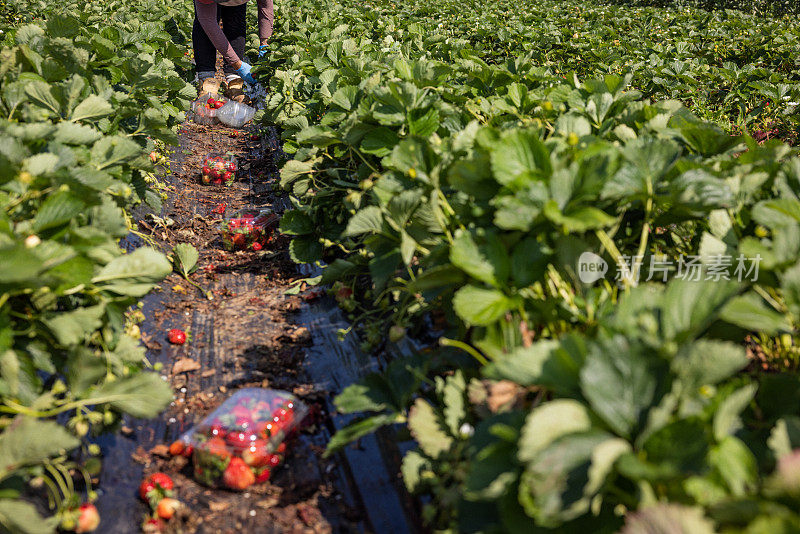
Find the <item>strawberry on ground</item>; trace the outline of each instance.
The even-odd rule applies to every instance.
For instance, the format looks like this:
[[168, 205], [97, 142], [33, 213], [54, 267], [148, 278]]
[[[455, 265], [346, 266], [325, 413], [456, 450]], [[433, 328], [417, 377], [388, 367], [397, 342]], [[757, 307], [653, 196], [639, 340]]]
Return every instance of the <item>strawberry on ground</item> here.
[[156, 514], [161, 518], [165, 520], [169, 520], [174, 514], [182, 505], [181, 502], [176, 499], [172, 498], [162, 498], [158, 503], [156, 509]]
[[75, 532], [78, 533], [87, 533], [96, 530], [100, 522], [100, 516], [94, 504], [86, 502], [80, 505], [79, 510], [79, 515]]
[[184, 344], [186, 341], [186, 334], [183, 330], [177, 329], [170, 329], [168, 333], [168, 339], [170, 343], [180, 345]]
[[143, 533], [148, 534], [158, 534], [162, 532], [167, 527], [163, 520], [155, 518], [150, 518], [142, 525], [142, 529]]

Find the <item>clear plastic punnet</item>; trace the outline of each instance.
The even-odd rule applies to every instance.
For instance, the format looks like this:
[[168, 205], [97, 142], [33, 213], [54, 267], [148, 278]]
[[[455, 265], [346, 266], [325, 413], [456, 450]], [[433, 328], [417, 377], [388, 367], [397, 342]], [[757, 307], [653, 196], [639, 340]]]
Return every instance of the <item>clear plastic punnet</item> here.
[[223, 98], [213, 92], [212, 94], [205, 94], [193, 102], [191, 106], [192, 118], [196, 123], [204, 125], [212, 125], [218, 123], [218, 111], [223, 108], [226, 102]]
[[308, 412], [308, 407], [291, 394], [283, 391], [257, 388], [247, 388], [236, 392], [201, 422], [180, 437], [192, 450], [195, 479], [204, 485], [242, 491], [253, 484], [268, 480], [273, 470], [282, 463], [286, 449], [286, 438], [296, 432]]
[[240, 128], [254, 117], [256, 110], [252, 107], [242, 103], [233, 100], [229, 100], [220, 108], [216, 110], [216, 117], [221, 123], [234, 128]]
[[226, 219], [221, 223], [220, 228], [224, 247], [228, 250], [260, 250], [265, 246], [273, 231], [280, 221], [279, 216], [270, 210], [249, 209], [237, 212], [231, 217]]
[[236, 173], [238, 170], [238, 163], [235, 155], [228, 153], [224, 154], [214, 153], [210, 153], [204, 160], [201, 175], [201, 180], [204, 184], [229, 185], [236, 179]]

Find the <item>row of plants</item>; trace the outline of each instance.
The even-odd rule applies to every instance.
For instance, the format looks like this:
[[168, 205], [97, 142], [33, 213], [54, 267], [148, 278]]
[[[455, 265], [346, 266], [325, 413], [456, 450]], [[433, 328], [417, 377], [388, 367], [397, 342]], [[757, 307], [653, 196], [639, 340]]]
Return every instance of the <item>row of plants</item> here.
[[60, 528], [84, 533], [96, 527], [96, 512], [89, 502], [97, 497], [89, 481], [100, 469], [99, 448], [91, 438], [117, 426], [124, 414], [136, 417], [154, 417], [173, 399], [171, 389], [151, 367], [138, 340], [139, 300], [173, 269], [169, 259], [149, 246], [125, 252], [120, 241], [136, 229], [130, 212], [142, 202], [159, 211], [162, 199], [155, 185], [154, 147], [175, 141], [175, 128], [196, 92], [185, 80], [191, 67], [180, 42], [187, 34], [191, 13], [183, 1], [83, 3], [69, 0], [60, 2], [20, 1], [4, 6], [0, 60], [0, 312], [0, 531], [46, 534]]
[[[707, 98], [721, 70], [702, 58], [704, 36], [752, 34], [757, 29], [745, 15], [625, 9], [573, 1], [526, 6], [507, 2], [370, 2], [367, 10], [357, 3], [305, 0], [278, 11], [280, 28], [271, 49], [271, 94], [265, 120], [280, 125], [290, 159], [281, 169], [281, 184], [292, 193], [294, 208], [282, 217], [281, 231], [294, 236], [289, 250], [297, 263], [325, 262], [321, 277], [308, 281], [327, 285], [353, 321], [366, 350], [380, 349], [410, 333], [430, 346], [347, 389], [336, 400], [339, 410], [361, 416], [331, 440], [331, 451], [383, 426], [404, 424], [419, 446], [404, 456], [402, 471], [408, 489], [429, 498], [422, 515], [432, 529], [478, 532], [591, 531], [661, 532], [776, 531], [797, 529], [797, 459], [800, 389], [794, 333], [800, 317], [800, 160], [790, 145], [731, 133], [696, 116], [694, 109], [729, 118], [726, 98]], [[784, 83], [796, 95], [792, 71], [779, 57], [780, 44], [749, 42], [746, 54], [731, 53], [729, 69], [759, 73], [763, 84]], [[622, 75], [597, 56], [604, 35], [620, 39]], [[659, 88], [653, 86], [676, 54], [699, 59], [686, 77], [676, 72]], [[787, 366], [781, 374], [742, 373], [756, 356]], [[736, 103], [763, 101], [763, 86], [752, 81], [737, 87]], [[581, 271], [587, 252], [606, 273], [588, 281]], [[694, 96], [692, 111], [671, 97], [688, 87]], [[646, 54], [649, 62], [630, 68], [634, 55]], [[685, 274], [693, 264], [698, 280]]]

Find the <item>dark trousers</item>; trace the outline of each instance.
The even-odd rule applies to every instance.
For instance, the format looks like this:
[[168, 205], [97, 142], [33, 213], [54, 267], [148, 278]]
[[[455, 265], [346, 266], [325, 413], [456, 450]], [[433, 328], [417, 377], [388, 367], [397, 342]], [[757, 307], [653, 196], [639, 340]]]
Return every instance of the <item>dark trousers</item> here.
[[[238, 6], [217, 6], [217, 22], [221, 21], [223, 32], [238, 56], [243, 59], [245, 51], [246, 29], [246, 3]], [[195, 14], [192, 36], [193, 46], [195, 55], [196, 73], [216, 72], [216, 57], [217, 51], [213, 44], [204, 31]], [[234, 74], [235, 70], [232, 65], [225, 62], [223, 70], [225, 74]]]

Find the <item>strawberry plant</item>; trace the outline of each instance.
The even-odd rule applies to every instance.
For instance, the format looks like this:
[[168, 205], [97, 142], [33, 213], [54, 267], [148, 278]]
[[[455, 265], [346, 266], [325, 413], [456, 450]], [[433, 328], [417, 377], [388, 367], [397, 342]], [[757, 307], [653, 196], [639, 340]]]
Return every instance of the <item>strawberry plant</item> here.
[[[175, 142], [174, 129], [195, 92], [182, 78], [189, 66], [175, 38], [185, 38], [189, 21], [178, 3], [136, 4], [113, 2], [88, 7], [72, 1], [57, 3], [17, 2], [20, 12], [31, 13], [28, 24], [3, 25], [0, 59], [0, 153], [0, 266], [5, 274], [0, 285], [0, 352], [4, 371], [0, 372], [0, 455], [5, 459], [1, 475], [0, 526], [9, 532], [52, 532], [59, 524], [85, 533], [96, 526], [96, 510], [89, 504], [81, 508], [77, 489], [90, 480], [80, 459], [98, 454], [100, 448], [85, 441], [117, 426], [125, 413], [135, 417], [155, 417], [172, 399], [172, 391], [156, 373], [150, 371], [128, 310], [172, 270], [169, 260], [158, 251], [145, 247], [130, 251], [120, 248], [120, 240], [136, 229], [130, 213], [142, 201], [159, 210], [162, 197], [150, 186], [155, 183], [155, 163], [149, 156], [158, 142]], [[28, 479], [34, 479], [55, 515], [42, 519], [36, 507], [19, 498]], [[90, 485], [84, 489], [91, 501], [96, 496]]]
[[[269, 64], [257, 68], [273, 76], [265, 120], [280, 125], [288, 160], [281, 171], [281, 184], [293, 197], [294, 208], [281, 218], [280, 231], [293, 237], [289, 250], [295, 262], [323, 265], [321, 278], [353, 320], [368, 350], [411, 335], [438, 341], [421, 354], [394, 362], [337, 397], [339, 411], [362, 415], [330, 441], [330, 452], [384, 425], [406, 423], [419, 448], [406, 454], [401, 472], [409, 490], [430, 497], [423, 516], [431, 528], [475, 532], [549, 530], [632, 531], [656, 517], [692, 517], [691, 532], [797, 526], [789, 489], [793, 442], [785, 428], [800, 406], [774, 402], [800, 388], [796, 374], [749, 376], [745, 339], [793, 336], [800, 320], [796, 306], [800, 162], [793, 148], [758, 133], [766, 128], [791, 141], [796, 131], [797, 69], [781, 42], [795, 42], [795, 30], [779, 19], [759, 21], [774, 30], [762, 40], [750, 14], [564, 3], [524, 6], [507, 2], [367, 3], [338, 2], [335, 10], [309, 0], [282, 12]], [[586, 253], [605, 271], [590, 280], [582, 269]]]

